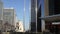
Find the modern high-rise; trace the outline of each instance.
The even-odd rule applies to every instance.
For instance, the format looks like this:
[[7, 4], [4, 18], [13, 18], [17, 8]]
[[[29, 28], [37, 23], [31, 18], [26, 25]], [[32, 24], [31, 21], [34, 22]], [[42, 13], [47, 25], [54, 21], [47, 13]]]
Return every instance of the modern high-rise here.
[[[31, 31], [35, 32], [34, 31], [37, 31], [38, 32], [38, 31], [40, 29], [42, 32], [45, 31], [46, 29], [53, 33], [59, 34], [60, 31], [60, 0], [31, 0]], [[36, 3], [37, 3], [37, 7], [38, 9], [37, 9], [37, 15], [36, 14], [35, 8], [36, 8]], [[36, 16], [37, 16], [37, 20], [36, 20]], [[37, 26], [37, 30], [36, 30], [36, 26]], [[36, 21], [37, 21], [37, 22]], [[36, 25], [37, 24], [37, 25]]]
[[36, 4], [36, 0], [31, 0], [31, 32], [36, 32], [36, 10], [35, 12]]
[[[15, 29], [15, 17], [16, 17], [15, 11], [14, 8], [5, 8], [3, 9], [3, 23], [4, 23], [4, 25], [8, 25], [7, 27], [11, 27], [7, 29], [13, 30]], [[9, 25], [8, 24], [9, 24]]]
[[31, 32], [40, 32], [41, 30], [41, 26], [40, 28], [41, 24], [41, 19], [38, 18], [41, 17], [41, 9], [40, 0], [31, 0]]

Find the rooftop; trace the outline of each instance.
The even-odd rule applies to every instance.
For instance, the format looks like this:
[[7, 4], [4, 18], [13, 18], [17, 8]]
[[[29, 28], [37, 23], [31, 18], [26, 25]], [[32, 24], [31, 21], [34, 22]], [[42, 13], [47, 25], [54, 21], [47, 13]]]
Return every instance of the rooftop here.
[[3, 8], [6, 9], [15, 9], [12, 7], [8, 8]]

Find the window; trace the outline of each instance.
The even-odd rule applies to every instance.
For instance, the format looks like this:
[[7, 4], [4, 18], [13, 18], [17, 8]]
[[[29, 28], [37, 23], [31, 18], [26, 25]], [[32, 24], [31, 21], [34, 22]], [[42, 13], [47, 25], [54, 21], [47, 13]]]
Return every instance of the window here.
[[49, 15], [54, 15], [54, 0], [49, 0]]
[[19, 27], [18, 28], [19, 30]]
[[49, 0], [49, 15], [55, 15], [60, 14], [60, 0]]
[[11, 12], [4, 12], [4, 15], [11, 15]]

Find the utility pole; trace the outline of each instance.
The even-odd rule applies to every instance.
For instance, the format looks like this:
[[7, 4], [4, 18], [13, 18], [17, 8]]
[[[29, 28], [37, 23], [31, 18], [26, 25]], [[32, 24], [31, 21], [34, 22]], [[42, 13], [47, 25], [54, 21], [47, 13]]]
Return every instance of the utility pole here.
[[37, 0], [36, 1], [36, 9], [35, 7], [36, 13], [36, 34], [37, 34]]
[[24, 32], [25, 30], [25, 1], [27, 0], [24, 0], [24, 11], [23, 18], [24, 28]]
[[30, 4], [31, 0], [30, 0], [29, 5], [29, 15], [30, 13], [29, 18], [29, 34], [31, 31], [30, 32], [31, 29], [31, 25], [30, 27], [31, 23], [31, 2]]

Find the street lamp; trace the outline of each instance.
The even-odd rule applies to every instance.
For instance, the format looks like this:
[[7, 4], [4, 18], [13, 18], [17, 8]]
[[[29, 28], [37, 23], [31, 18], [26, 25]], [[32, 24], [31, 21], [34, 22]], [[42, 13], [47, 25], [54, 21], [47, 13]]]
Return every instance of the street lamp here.
[[[29, 4], [29, 14], [30, 12], [29, 19], [29, 33], [31, 29], [31, 28], [30, 24], [31, 26], [31, 4], [30, 2]], [[31, 0], [29, 1], [31, 2]]]
[[36, 34], [37, 34], [37, 0], [36, 1], [36, 9], [35, 7], [36, 15]]
[[25, 6], [25, 1], [27, 0], [24, 0], [24, 11], [23, 18], [24, 28], [24, 32], [25, 30], [25, 9], [26, 11]]

